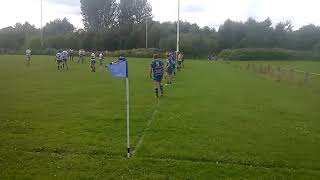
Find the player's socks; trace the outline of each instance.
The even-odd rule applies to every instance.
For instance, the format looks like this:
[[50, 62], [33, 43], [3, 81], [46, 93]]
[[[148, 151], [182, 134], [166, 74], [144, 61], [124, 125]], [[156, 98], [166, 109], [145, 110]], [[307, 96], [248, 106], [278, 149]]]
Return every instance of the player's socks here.
[[163, 86], [161, 84], [160, 89], [162, 97], [164, 93], [164, 91]]
[[158, 96], [159, 92], [158, 88], [155, 88], [155, 91], [156, 97], [159, 97], [159, 94]]

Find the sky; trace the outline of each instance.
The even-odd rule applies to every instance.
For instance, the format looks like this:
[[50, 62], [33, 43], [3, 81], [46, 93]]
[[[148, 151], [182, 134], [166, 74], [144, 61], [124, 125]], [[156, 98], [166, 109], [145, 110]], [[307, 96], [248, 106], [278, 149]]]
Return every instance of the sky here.
[[[296, 30], [304, 25], [312, 24], [320, 25], [320, 14], [318, 10], [320, 7], [320, 0], [181, 0], [181, 20], [196, 23], [201, 27], [206, 26], [218, 28], [227, 19], [238, 21], [244, 21], [250, 17], [254, 18], [261, 21], [269, 17], [274, 24], [282, 21], [291, 20]], [[0, 28], [12, 26], [17, 22], [24, 23], [26, 20], [37, 27], [40, 27], [40, 0], [0, 0], [0, 4], [1, 8], [0, 13]], [[78, 28], [83, 28], [80, 6], [80, 0], [43, 0], [43, 20], [44, 24], [57, 18], [62, 18], [66, 17], [73, 24]], [[153, 12], [154, 20], [162, 22], [167, 21], [173, 21], [177, 20], [177, 0], [149, 0], [153, 8]]]

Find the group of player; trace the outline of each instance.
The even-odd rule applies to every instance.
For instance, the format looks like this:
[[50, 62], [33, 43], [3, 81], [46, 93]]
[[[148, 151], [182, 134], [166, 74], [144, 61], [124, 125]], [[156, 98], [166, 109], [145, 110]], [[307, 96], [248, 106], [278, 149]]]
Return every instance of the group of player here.
[[[68, 59], [72, 61], [74, 56], [73, 50], [59, 50], [57, 54], [56, 55], [56, 60], [58, 68], [58, 70], [61, 70], [66, 68], [67, 70], [69, 69], [68, 64]], [[92, 52], [90, 56], [90, 62], [91, 72], [96, 72], [96, 52]], [[86, 54], [85, 50], [84, 49], [80, 49], [79, 52], [79, 56], [78, 63], [80, 63], [81, 62], [83, 64], [85, 60]], [[100, 67], [102, 70], [104, 63], [104, 52], [100, 52], [99, 57]]]
[[[58, 70], [62, 70], [66, 69], [69, 70], [68, 61], [69, 60], [74, 62], [74, 50], [72, 49], [68, 49], [70, 50], [58, 50], [58, 51], [55, 56], [55, 60], [57, 65]], [[90, 56], [90, 64], [91, 70], [92, 72], [96, 72], [96, 54], [98, 54], [96, 50], [95, 52], [92, 52]], [[79, 56], [78, 63], [84, 63], [86, 55], [86, 53], [84, 49], [80, 49], [79, 52]], [[31, 54], [32, 52], [30, 48], [27, 48], [26, 52], [25, 50], [26, 58], [26, 65], [29, 66], [31, 62]], [[100, 52], [99, 55], [100, 68], [102, 69], [104, 65], [105, 53], [106, 55], [107, 51], [105, 52]]]
[[[153, 60], [150, 66], [150, 78], [154, 81], [155, 91], [155, 95], [157, 98], [164, 95], [164, 88], [162, 84], [163, 79], [166, 78], [166, 86], [172, 85], [175, 76], [176, 76], [177, 72], [184, 68], [184, 55], [179, 52], [177, 53], [166, 53], [167, 60], [165, 64], [160, 58], [159, 55], [155, 54], [153, 56]], [[74, 57], [74, 52], [71, 48], [71, 50], [59, 50], [56, 55], [55, 58], [57, 65], [59, 71], [65, 69], [69, 70], [68, 61], [69, 60], [73, 61]], [[96, 72], [96, 52], [92, 52], [90, 56], [90, 62], [91, 72]], [[86, 55], [85, 49], [79, 49], [79, 56], [78, 63], [84, 63]], [[100, 68], [103, 69], [104, 63], [104, 56], [106, 52], [100, 52], [99, 56]], [[28, 48], [26, 51], [26, 55], [27, 65], [31, 64], [30, 63], [31, 55], [31, 50]], [[126, 60], [125, 56], [120, 56], [118, 60]]]
[[157, 98], [164, 95], [164, 88], [162, 84], [163, 78], [165, 78], [167, 82], [166, 81], [166, 86], [172, 85], [175, 76], [177, 71], [181, 71], [181, 70], [184, 66], [184, 56], [182, 53], [178, 52], [179, 53], [167, 53], [166, 55], [167, 59], [166, 64], [158, 57], [160, 56], [156, 54], [153, 56], [153, 60], [150, 67], [150, 78], [153, 79], [155, 88], [155, 95]]

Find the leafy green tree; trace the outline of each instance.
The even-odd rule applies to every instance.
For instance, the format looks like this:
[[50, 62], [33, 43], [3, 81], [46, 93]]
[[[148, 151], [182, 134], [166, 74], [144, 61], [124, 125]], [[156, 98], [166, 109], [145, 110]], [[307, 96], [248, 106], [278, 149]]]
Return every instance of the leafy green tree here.
[[48, 23], [43, 27], [43, 32], [44, 30], [45, 35], [54, 35], [61, 34], [65, 33], [72, 32], [75, 30], [74, 26], [68, 21], [69, 20], [65, 18], [63, 19], [55, 19], [55, 20]]
[[119, 9], [119, 13], [118, 17], [120, 25], [128, 24], [130, 25], [134, 24], [138, 24], [146, 21], [147, 18], [150, 19], [152, 18], [152, 8], [150, 4], [147, 0], [120, 0]]
[[97, 32], [98, 31], [102, 31], [106, 29], [106, 28], [110, 28], [116, 25], [117, 10], [118, 4], [117, 6], [116, 0], [80, 0], [81, 4], [81, 8], [83, 19], [84, 25], [86, 30]]

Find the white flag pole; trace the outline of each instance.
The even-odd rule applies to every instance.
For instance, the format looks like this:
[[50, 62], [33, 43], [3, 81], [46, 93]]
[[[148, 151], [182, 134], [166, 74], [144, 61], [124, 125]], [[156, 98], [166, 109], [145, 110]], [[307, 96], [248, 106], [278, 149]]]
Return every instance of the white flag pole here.
[[129, 101], [129, 80], [127, 76], [126, 81], [126, 96], [127, 106], [126, 105], [127, 112], [127, 157], [130, 158], [130, 116]]
[[177, 55], [180, 50], [179, 44], [180, 38], [180, 0], [178, 0], [178, 15], [177, 30], [177, 51], [176, 49], [177, 53]]
[[43, 1], [41, 0], [41, 24], [40, 22], [41, 30], [41, 38], [40, 36], [41, 42], [41, 47], [42, 49], [44, 44], [43, 39]]
[[146, 49], [148, 49], [148, 18], [146, 18]]

